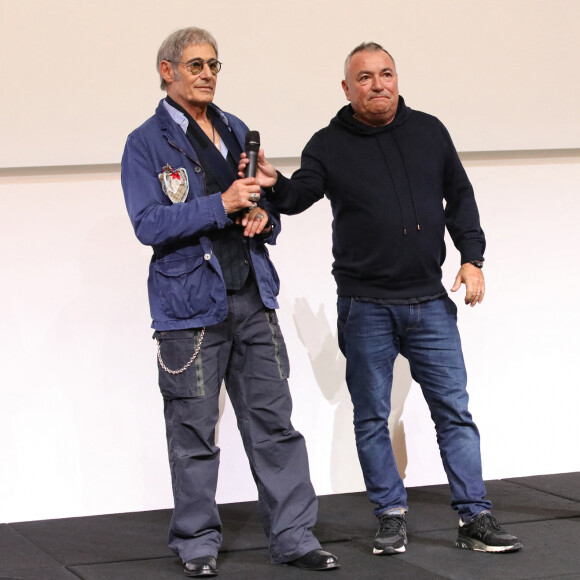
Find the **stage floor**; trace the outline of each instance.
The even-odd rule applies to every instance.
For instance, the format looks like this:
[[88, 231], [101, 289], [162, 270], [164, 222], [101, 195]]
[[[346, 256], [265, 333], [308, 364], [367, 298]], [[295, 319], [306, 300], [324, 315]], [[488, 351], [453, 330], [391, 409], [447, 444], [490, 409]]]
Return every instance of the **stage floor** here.
[[[525, 548], [520, 552], [496, 555], [457, 549], [454, 545], [458, 521], [456, 513], [449, 508], [449, 493], [446, 485], [409, 488], [408, 545], [406, 553], [394, 556], [373, 556], [371, 546], [377, 523], [364, 492], [320, 497], [319, 516], [316, 533], [324, 547], [339, 556], [341, 569], [324, 573], [325, 580], [354, 579], [498, 579], [580, 578], [580, 472], [487, 481], [488, 496], [494, 503], [493, 514], [507, 529], [522, 539]], [[155, 511], [14, 523], [0, 525], [0, 579], [39, 580], [159, 580], [184, 578], [181, 563], [165, 545], [171, 510]], [[294, 567], [269, 563], [265, 537], [256, 515], [256, 501], [220, 505], [224, 529], [224, 542], [218, 561], [219, 577], [240, 580], [266, 579], [270, 580], [319, 578], [320, 573], [302, 571]]]

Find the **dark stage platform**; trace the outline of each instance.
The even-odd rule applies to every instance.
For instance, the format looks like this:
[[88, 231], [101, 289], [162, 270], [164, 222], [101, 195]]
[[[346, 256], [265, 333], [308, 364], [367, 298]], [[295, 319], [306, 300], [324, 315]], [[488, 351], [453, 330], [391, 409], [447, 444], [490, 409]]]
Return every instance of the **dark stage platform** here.
[[[323, 579], [327, 580], [352, 579], [499, 579], [580, 578], [580, 473], [571, 473], [487, 481], [488, 495], [494, 503], [494, 516], [524, 542], [522, 552], [495, 555], [461, 550], [454, 547], [458, 518], [448, 506], [449, 497], [447, 485], [410, 488], [408, 519], [409, 545], [404, 555], [373, 557], [371, 548], [376, 522], [364, 492], [321, 497], [316, 533], [326, 548], [338, 556], [342, 565], [338, 571], [306, 572], [289, 566], [269, 565], [265, 537], [257, 518], [255, 501], [220, 506], [224, 527], [224, 543], [219, 559], [219, 578], [285, 580]], [[43, 580], [159, 580], [184, 578], [181, 565], [165, 545], [171, 510], [156, 511], [4, 524], [0, 526], [0, 579]]]

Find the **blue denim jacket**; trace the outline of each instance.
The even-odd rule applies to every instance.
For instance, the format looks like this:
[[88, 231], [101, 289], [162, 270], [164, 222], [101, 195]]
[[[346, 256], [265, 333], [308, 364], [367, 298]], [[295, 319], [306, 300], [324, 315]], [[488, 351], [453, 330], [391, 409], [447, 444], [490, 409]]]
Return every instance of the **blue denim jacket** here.
[[[154, 253], [150, 264], [148, 286], [152, 325], [157, 330], [170, 330], [201, 327], [221, 322], [227, 316], [227, 297], [221, 269], [207, 234], [213, 230], [224, 228], [232, 224], [225, 213], [220, 192], [207, 196], [205, 190], [205, 175], [196, 153], [182, 130], [171, 117], [161, 101], [154, 115], [128, 136], [122, 160], [121, 180], [128, 212], [137, 237], [143, 244], [152, 246]], [[279, 278], [269, 257], [264, 238], [257, 236], [249, 240], [251, 258], [261, 298], [266, 308], [278, 308]], [[210, 105], [223, 119], [243, 147], [247, 127], [241, 120]], [[168, 182], [178, 184], [188, 182], [187, 195], [183, 201], [173, 202], [166, 192]], [[265, 200], [259, 203], [264, 206], [275, 225], [274, 232], [266, 240], [273, 245], [280, 230], [279, 216]]]

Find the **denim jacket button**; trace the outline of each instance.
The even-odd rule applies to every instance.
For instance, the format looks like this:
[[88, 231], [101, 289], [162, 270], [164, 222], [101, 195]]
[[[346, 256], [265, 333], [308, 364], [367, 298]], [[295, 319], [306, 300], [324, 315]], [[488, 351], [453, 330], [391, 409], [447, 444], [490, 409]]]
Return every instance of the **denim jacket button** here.
[[194, 170], [196, 173], [200, 173], [202, 171], [201, 168], [202, 167], [196, 166]]
[[211, 258], [211, 254], [207, 253], [205, 254], [204, 255], [204, 259], [206, 260], [210, 260]]

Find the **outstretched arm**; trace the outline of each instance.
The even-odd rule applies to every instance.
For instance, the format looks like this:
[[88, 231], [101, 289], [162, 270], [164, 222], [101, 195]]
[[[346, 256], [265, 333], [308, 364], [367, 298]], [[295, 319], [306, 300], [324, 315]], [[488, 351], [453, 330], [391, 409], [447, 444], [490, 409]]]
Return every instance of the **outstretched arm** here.
[[[260, 149], [256, 166], [256, 178], [260, 186], [265, 189], [265, 193], [268, 200], [279, 213], [294, 215], [300, 213], [308, 208], [324, 196], [326, 189], [326, 168], [324, 163], [320, 158], [317, 148], [312, 145], [316, 137], [316, 135], [307, 145], [302, 153], [300, 168], [294, 172], [291, 178], [285, 177], [270, 163], [266, 160], [263, 150]], [[249, 162], [246, 155], [242, 153], [238, 167], [239, 175], [243, 175]]]

